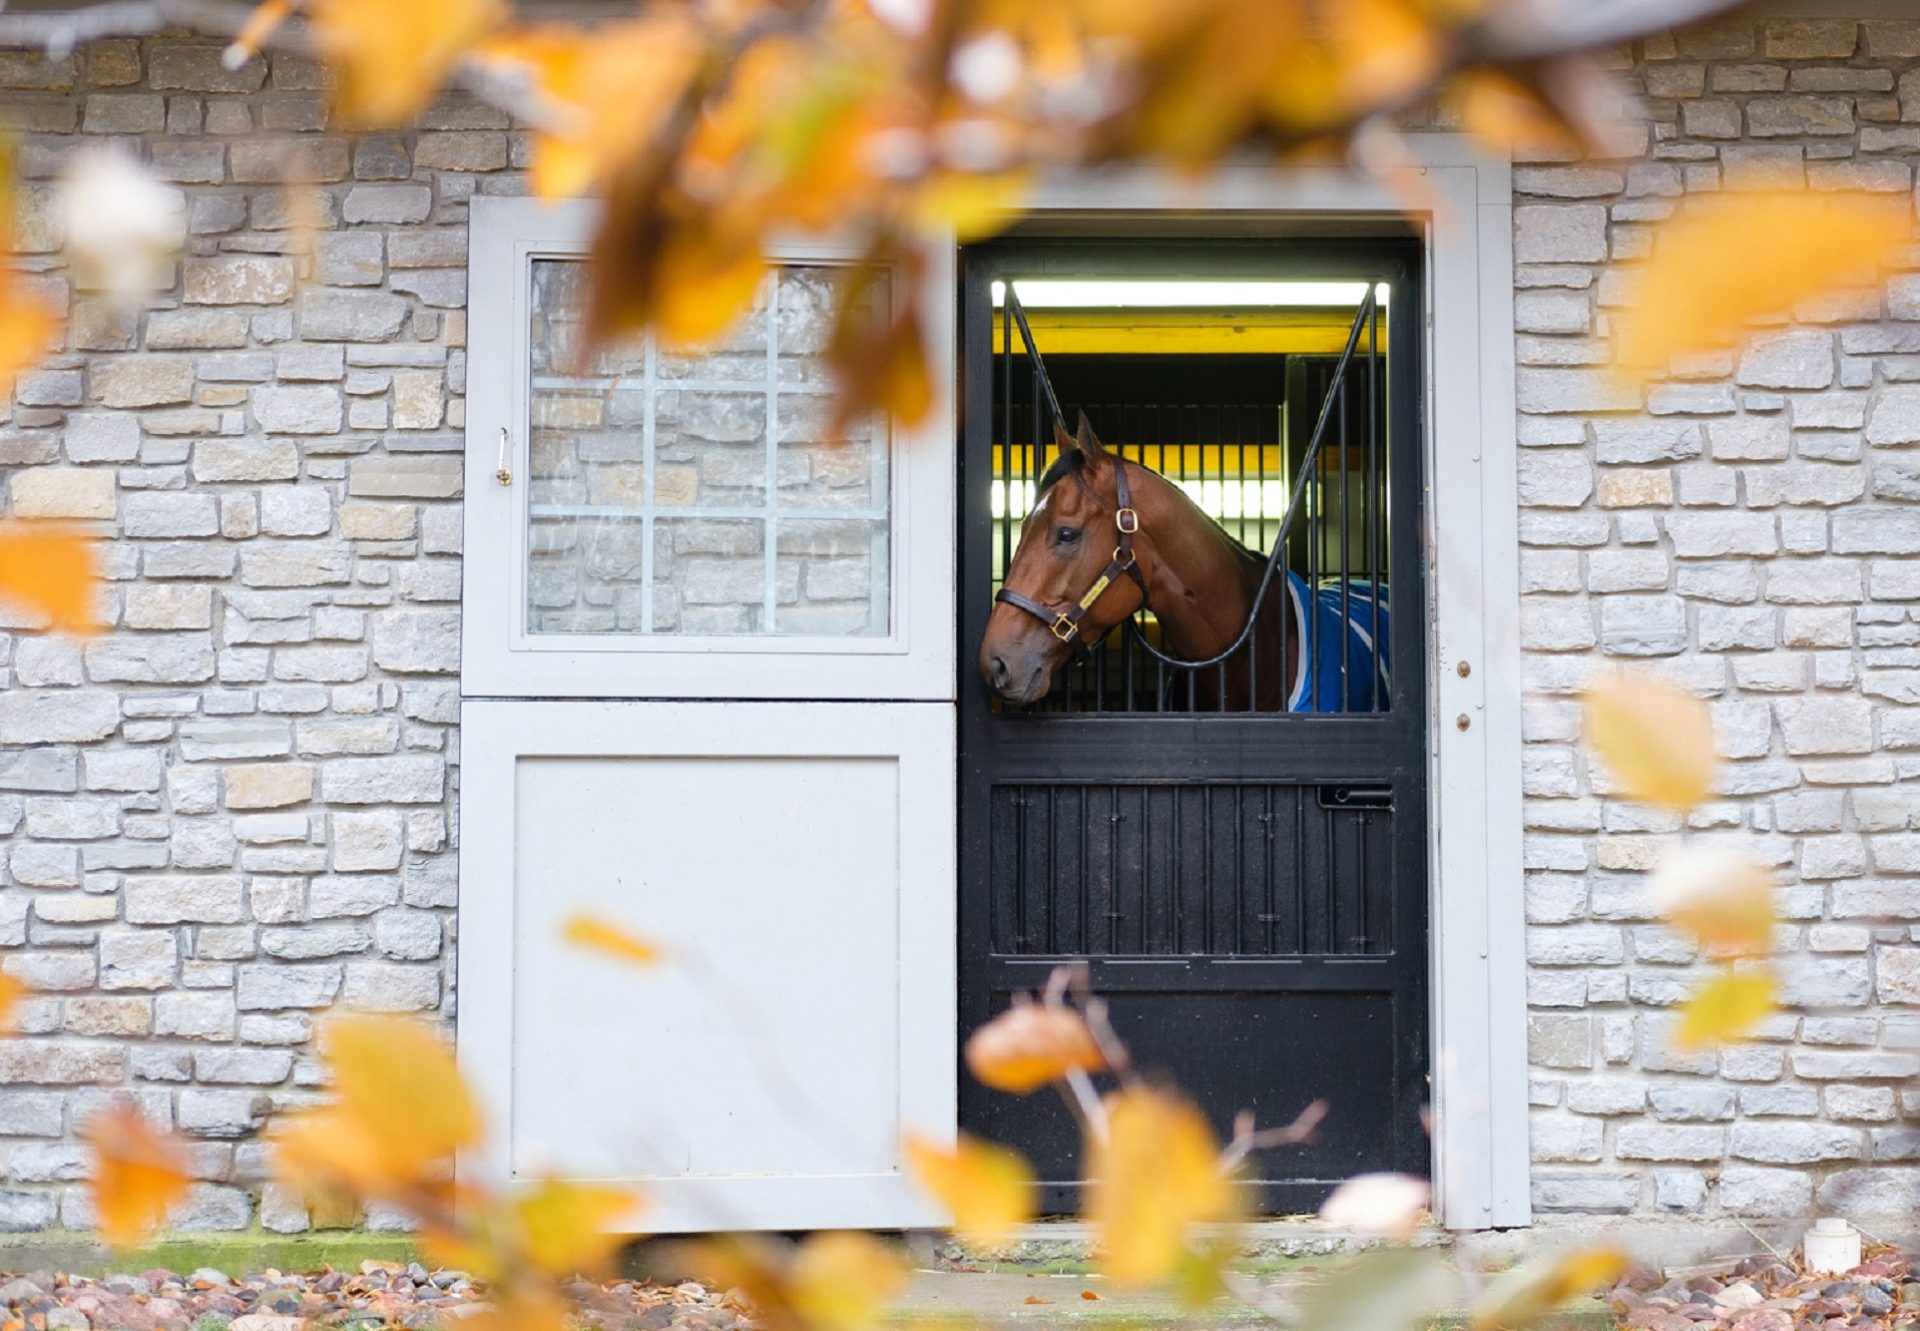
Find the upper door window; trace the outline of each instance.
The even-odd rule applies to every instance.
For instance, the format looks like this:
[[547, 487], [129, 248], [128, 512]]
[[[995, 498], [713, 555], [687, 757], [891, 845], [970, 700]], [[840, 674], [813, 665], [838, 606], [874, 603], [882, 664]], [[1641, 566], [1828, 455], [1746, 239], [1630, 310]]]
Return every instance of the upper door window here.
[[[548, 208], [526, 199], [476, 198], [472, 204], [470, 345], [462, 686], [470, 696], [951, 699], [954, 685], [953, 422], [945, 396], [931, 419], [909, 430], [883, 416], [840, 423], [826, 353], [855, 249], [803, 242], [779, 250], [750, 310], [709, 348], [684, 354], [639, 336], [590, 351], [583, 335], [591, 281], [591, 205]], [[951, 253], [924, 264], [936, 362], [950, 368]], [[886, 319], [904, 295], [898, 271], [866, 285], [854, 318]]]
[[[891, 505], [889, 433], [884, 420], [858, 420], [835, 431], [832, 387], [823, 363], [840, 283], [831, 267], [790, 263], [774, 268], [748, 316], [716, 345], [700, 354], [675, 355], [639, 338], [586, 358], [580, 333], [591, 270], [582, 259], [537, 257], [531, 264], [529, 314], [530, 383], [525, 628], [529, 634], [883, 637], [890, 631]], [[877, 317], [885, 290], [860, 317]]]

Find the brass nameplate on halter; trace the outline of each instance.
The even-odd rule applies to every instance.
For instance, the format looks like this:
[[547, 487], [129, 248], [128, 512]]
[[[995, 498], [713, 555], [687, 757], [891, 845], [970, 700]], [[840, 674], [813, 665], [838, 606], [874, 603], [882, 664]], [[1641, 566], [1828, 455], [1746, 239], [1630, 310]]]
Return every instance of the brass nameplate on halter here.
[[1098, 599], [1111, 582], [1111, 576], [1103, 574], [1089, 589], [1085, 595], [1081, 598], [1078, 604], [1082, 611], [1089, 609]]

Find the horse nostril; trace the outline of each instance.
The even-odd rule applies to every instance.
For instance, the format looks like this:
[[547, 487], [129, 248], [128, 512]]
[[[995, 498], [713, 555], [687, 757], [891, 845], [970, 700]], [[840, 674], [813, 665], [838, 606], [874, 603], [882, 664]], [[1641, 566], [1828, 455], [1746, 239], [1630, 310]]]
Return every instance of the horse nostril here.
[[1009, 675], [1008, 668], [1003, 658], [997, 655], [992, 655], [989, 659], [989, 671], [991, 678], [990, 682], [997, 688], [1006, 685]]

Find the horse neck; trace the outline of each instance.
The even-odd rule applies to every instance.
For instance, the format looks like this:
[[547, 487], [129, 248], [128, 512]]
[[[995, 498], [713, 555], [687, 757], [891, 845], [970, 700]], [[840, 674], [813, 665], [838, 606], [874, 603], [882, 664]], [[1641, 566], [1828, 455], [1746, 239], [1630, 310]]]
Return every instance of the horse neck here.
[[1158, 474], [1138, 468], [1140, 497], [1149, 497], [1142, 516], [1143, 526], [1152, 521], [1152, 566], [1144, 568], [1149, 604], [1161, 623], [1168, 648], [1192, 659], [1210, 656], [1226, 649], [1245, 626], [1264, 571], [1265, 561], [1239, 544], [1181, 491]]

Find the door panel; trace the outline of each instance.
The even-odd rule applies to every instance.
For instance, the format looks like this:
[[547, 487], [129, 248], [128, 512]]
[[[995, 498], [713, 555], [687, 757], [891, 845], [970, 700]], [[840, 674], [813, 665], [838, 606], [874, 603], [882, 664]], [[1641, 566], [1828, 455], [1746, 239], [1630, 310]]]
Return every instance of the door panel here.
[[[902, 1132], [947, 1137], [954, 1124], [952, 897], [927, 885], [952, 881], [952, 712], [942, 705], [561, 703], [469, 703], [462, 804], [487, 814], [463, 823], [459, 1036], [463, 1061], [478, 1075], [495, 1119], [492, 1167], [515, 1182], [549, 1172], [632, 1184], [649, 1199], [643, 1224], [652, 1231], [845, 1225], [892, 1227], [935, 1223], [928, 1201], [902, 1174]], [[649, 969], [603, 960], [563, 940], [564, 923], [580, 912], [610, 919], [659, 942], [666, 959]]]
[[[1082, 964], [1140, 1063], [1190, 1090], [1223, 1135], [1243, 1108], [1271, 1126], [1324, 1097], [1331, 1110], [1315, 1142], [1254, 1158], [1255, 1205], [1278, 1212], [1310, 1208], [1341, 1178], [1366, 1169], [1428, 1171], [1429, 1149], [1419, 1113], [1428, 1096], [1426, 663], [1422, 618], [1418, 248], [1399, 244], [1143, 244], [1027, 241], [986, 247], [963, 255], [963, 360], [961, 654], [970, 661], [1047, 461], [1051, 409], [1003, 290], [1028, 280], [1339, 281], [1385, 305], [1377, 322], [1348, 310], [1196, 322], [1190, 337], [1160, 308], [1128, 352], [1128, 312], [1070, 310], [1033, 321], [1050, 375], [1066, 416], [1085, 408], [1108, 449], [1170, 477], [1240, 541], [1264, 554], [1281, 535], [1290, 496], [1300, 496], [1285, 566], [1315, 587], [1380, 579], [1399, 591], [1385, 688], [1363, 713], [1297, 714], [1221, 711], [1123, 632], [1067, 673], [1041, 707], [1000, 706], [970, 670], [961, 679], [961, 1034], [1070, 961]], [[962, 1076], [961, 1125], [1031, 1154], [1053, 1211], [1076, 1209], [1080, 1142], [1056, 1098], [993, 1093]], [[1342, 339], [1371, 322], [1366, 355], [1336, 377]]]

